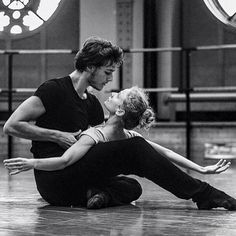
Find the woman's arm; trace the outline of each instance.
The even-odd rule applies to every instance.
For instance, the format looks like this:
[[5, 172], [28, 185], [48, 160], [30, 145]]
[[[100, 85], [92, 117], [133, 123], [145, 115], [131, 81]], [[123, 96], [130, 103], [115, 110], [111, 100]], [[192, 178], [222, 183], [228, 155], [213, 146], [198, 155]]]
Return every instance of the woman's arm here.
[[19, 173], [23, 171], [26, 171], [33, 168], [35, 169], [49, 171], [58, 170], [63, 169], [68, 166], [71, 165], [83, 157], [88, 151], [95, 143], [95, 142], [92, 138], [87, 135], [82, 135], [79, 140], [68, 149], [67, 150], [61, 157], [44, 158], [36, 159], [20, 158], [16, 158], [8, 159], [4, 160], [4, 164], [6, 168], [10, 170], [11, 175]]
[[150, 145], [159, 153], [163, 155], [171, 161], [176, 164], [182, 167], [190, 169], [203, 174], [213, 174], [220, 173], [228, 169], [231, 163], [226, 161], [227, 160], [221, 160], [214, 165], [206, 166], [204, 167], [197, 164], [174, 152], [155, 143], [151, 141], [147, 140]]

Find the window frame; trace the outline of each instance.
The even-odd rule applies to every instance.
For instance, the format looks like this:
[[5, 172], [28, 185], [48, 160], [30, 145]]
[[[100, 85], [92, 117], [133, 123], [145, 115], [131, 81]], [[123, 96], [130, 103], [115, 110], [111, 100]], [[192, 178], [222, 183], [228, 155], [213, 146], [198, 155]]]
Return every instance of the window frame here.
[[[55, 19], [56, 16], [62, 8], [65, 3], [65, 0], [60, 0], [60, 1], [57, 8], [56, 9], [52, 14], [47, 20], [43, 22], [44, 23], [35, 29], [31, 31], [23, 31], [22, 33], [18, 34], [12, 34], [8, 32], [0, 31], [0, 39], [6, 40], [10, 39], [9, 40], [19, 39], [34, 35], [35, 34], [39, 32]], [[3, 12], [1, 8], [0, 11], [1, 12]], [[19, 11], [18, 9], [17, 11]], [[13, 27], [13, 24], [12, 25]]]
[[205, 4], [212, 14], [222, 23], [227, 26], [235, 29], [236, 27], [236, 6], [235, 9], [235, 13], [233, 15], [229, 15], [224, 9], [221, 4], [218, 0], [203, 0]]

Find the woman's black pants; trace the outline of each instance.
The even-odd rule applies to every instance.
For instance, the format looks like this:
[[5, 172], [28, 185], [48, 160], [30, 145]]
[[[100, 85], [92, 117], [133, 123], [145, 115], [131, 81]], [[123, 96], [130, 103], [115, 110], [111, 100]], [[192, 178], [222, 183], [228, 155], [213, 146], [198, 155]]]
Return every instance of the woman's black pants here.
[[42, 197], [51, 204], [56, 205], [86, 205], [86, 193], [89, 188], [96, 188], [109, 193], [112, 199], [112, 205], [126, 204], [138, 198], [141, 194], [142, 190], [138, 182], [134, 179], [118, 175], [122, 174], [127, 175], [131, 174], [146, 178], [178, 197], [184, 199], [191, 199], [196, 202], [207, 195], [212, 187], [208, 184], [192, 177], [181, 170], [160, 154], [146, 141], [140, 137], [136, 137], [127, 140], [113, 141], [105, 143], [100, 143], [91, 148], [84, 157], [74, 164], [60, 171], [41, 171], [35, 170], [35, 176], [37, 187]]

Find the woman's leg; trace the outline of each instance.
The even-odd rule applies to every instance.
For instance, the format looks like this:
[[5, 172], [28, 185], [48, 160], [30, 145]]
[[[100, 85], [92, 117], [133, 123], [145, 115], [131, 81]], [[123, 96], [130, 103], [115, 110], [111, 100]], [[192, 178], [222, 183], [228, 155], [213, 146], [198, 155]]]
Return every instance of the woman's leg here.
[[[236, 201], [232, 198], [229, 204], [229, 196], [206, 183], [194, 178], [182, 171], [167, 159], [158, 153], [143, 139], [138, 137], [127, 140], [117, 141], [106, 143], [102, 143], [95, 146], [78, 162], [75, 164], [75, 168], [78, 168], [78, 173], [83, 176], [86, 176], [88, 182], [93, 183], [100, 179], [100, 181], [119, 174], [134, 174], [143, 177], [145, 177], [178, 197], [184, 199], [192, 199], [198, 206], [201, 209], [211, 208], [219, 206], [227, 207], [227, 209], [236, 209]], [[217, 198], [217, 203], [215, 202], [214, 198]], [[74, 179], [78, 175], [75, 173]]]
[[[87, 154], [82, 159], [61, 171], [56, 172], [55, 177], [50, 177], [55, 174], [51, 173], [43, 179], [36, 178], [38, 188], [43, 192], [45, 198], [49, 195], [51, 199], [56, 195], [57, 199], [63, 190], [62, 201], [69, 201], [70, 204], [74, 205], [81, 201], [86, 202], [84, 190], [89, 188], [89, 186], [94, 186], [120, 174], [133, 174], [147, 178], [176, 196], [183, 199], [191, 199], [198, 204], [199, 209], [209, 209], [221, 206], [231, 210], [236, 210], [236, 201], [224, 193], [214, 188], [208, 184], [192, 177], [182, 171], [164, 157], [158, 153], [143, 138], [137, 137], [131, 139], [98, 144], [91, 148]], [[59, 182], [60, 188], [55, 188], [55, 181]]]
[[99, 144], [95, 146], [79, 161], [73, 165], [67, 168], [68, 176], [76, 182], [84, 181], [85, 176], [87, 183], [92, 184], [102, 182], [108, 178], [122, 174], [134, 174], [143, 177], [145, 177], [160, 186], [169, 191], [180, 198], [189, 199], [201, 192], [205, 191], [209, 185], [197, 179], [193, 178], [178, 168], [167, 159], [155, 151], [144, 139], [138, 137], [130, 139]]

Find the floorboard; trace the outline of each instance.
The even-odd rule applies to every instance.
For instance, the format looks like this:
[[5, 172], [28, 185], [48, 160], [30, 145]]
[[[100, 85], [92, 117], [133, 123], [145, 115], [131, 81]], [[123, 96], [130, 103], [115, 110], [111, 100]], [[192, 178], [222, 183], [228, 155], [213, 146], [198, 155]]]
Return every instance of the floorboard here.
[[[124, 235], [182, 235], [215, 235], [236, 235], [236, 212], [232, 212], [221, 209], [216, 209], [209, 211], [199, 211], [193, 202], [179, 199], [145, 179], [137, 178], [141, 183], [143, 187], [143, 194], [139, 200], [130, 205], [119, 207], [115, 207], [98, 210], [88, 210], [81, 208], [51, 207], [41, 198], [36, 189], [32, 171], [27, 172], [14, 176], [9, 176], [7, 171], [1, 164], [0, 169], [0, 236], [8, 236], [17, 235], [21, 236], [32, 235], [90, 235], [109, 235], [113, 236]], [[209, 182], [213, 185], [236, 197], [236, 168], [233, 167], [225, 173], [218, 175], [193, 175]]]

